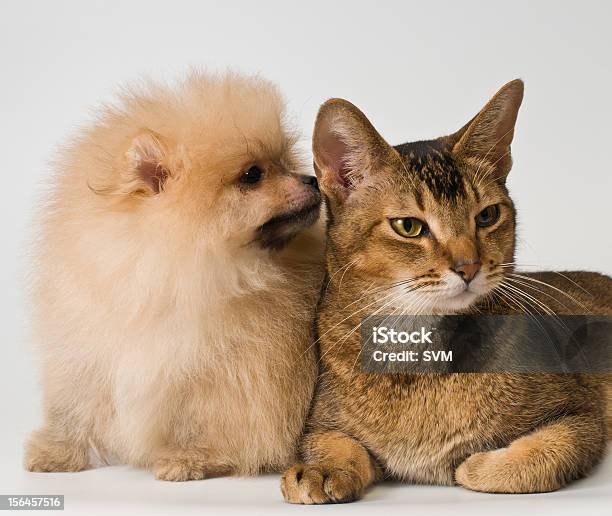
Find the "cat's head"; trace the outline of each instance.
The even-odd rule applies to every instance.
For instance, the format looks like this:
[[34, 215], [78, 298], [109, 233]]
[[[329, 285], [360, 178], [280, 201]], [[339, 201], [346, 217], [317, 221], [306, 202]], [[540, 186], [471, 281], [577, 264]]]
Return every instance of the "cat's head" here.
[[383, 289], [390, 307], [404, 307], [405, 311], [429, 311], [450, 313], [467, 309], [494, 289], [501, 281], [505, 270], [513, 261], [515, 245], [515, 210], [504, 183], [512, 165], [510, 150], [516, 119], [523, 95], [523, 81], [515, 80], [503, 86], [478, 114], [456, 133], [435, 140], [404, 144], [394, 148], [387, 143], [358, 108], [343, 99], [330, 99], [319, 110], [313, 140], [314, 162], [321, 189], [327, 198], [329, 224], [328, 233], [328, 266], [330, 278], [349, 277], [363, 288]]

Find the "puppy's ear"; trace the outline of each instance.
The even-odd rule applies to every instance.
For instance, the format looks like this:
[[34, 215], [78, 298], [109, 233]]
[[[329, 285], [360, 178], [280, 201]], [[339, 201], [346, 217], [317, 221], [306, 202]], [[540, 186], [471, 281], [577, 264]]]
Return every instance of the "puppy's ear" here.
[[162, 136], [148, 129], [144, 129], [134, 137], [125, 155], [125, 168], [121, 172], [121, 190], [126, 193], [159, 194], [163, 189], [166, 182], [170, 176], [170, 146]]
[[314, 166], [321, 188], [333, 204], [343, 204], [353, 192], [382, 172], [384, 165], [398, 159], [396, 151], [382, 138], [363, 113], [354, 105], [344, 99], [330, 99], [321, 106], [316, 120], [313, 139]]
[[504, 182], [512, 166], [510, 147], [513, 138], [515, 124], [523, 97], [524, 85], [519, 78], [504, 85], [476, 116], [458, 132], [451, 136], [456, 142], [453, 147], [453, 153], [459, 160], [463, 160], [483, 171], [492, 179]]

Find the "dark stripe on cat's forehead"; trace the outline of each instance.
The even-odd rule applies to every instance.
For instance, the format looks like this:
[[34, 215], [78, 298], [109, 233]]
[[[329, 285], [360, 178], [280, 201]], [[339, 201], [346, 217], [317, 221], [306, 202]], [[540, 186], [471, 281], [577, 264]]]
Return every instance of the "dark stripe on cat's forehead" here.
[[421, 181], [430, 191], [436, 200], [454, 201], [466, 194], [464, 182], [461, 174], [457, 168], [453, 158], [443, 140], [432, 140], [402, 144], [395, 147], [402, 157], [406, 166], [407, 173]]

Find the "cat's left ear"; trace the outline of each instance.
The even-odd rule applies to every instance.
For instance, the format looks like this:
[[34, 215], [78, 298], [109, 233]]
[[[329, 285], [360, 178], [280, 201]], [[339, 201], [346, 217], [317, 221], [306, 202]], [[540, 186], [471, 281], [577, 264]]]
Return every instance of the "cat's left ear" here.
[[363, 113], [351, 103], [343, 99], [330, 99], [321, 106], [316, 120], [313, 138], [314, 165], [321, 189], [325, 193], [333, 207], [343, 204], [350, 196], [364, 185], [371, 183], [382, 174], [386, 166], [399, 159], [397, 152], [383, 139]]
[[503, 86], [478, 114], [459, 131], [452, 136], [456, 141], [452, 151], [454, 156], [460, 161], [464, 161], [482, 170], [485, 163], [490, 167], [488, 177], [504, 182], [511, 168], [512, 164], [510, 148], [514, 133], [514, 129], [518, 113], [523, 97], [524, 85], [522, 80], [516, 79]]

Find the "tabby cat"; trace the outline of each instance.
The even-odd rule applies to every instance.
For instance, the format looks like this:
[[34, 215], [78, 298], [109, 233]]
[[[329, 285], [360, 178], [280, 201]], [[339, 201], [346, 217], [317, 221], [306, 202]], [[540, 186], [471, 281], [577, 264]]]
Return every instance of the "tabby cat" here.
[[447, 314], [479, 312], [487, 314], [540, 313], [573, 313], [612, 314], [612, 280], [605, 276], [586, 272], [517, 274], [514, 269], [515, 235], [515, 210], [505, 184], [511, 165], [510, 148], [524, 85], [517, 79], [505, 85], [471, 121], [451, 136], [393, 147], [386, 143], [359, 109], [343, 99], [331, 99], [322, 106], [317, 118], [313, 143], [315, 167], [328, 208], [327, 278], [320, 302], [317, 324], [320, 351], [320, 379], [301, 447], [302, 461], [284, 473], [281, 489], [287, 502], [313, 504], [354, 501], [373, 483], [384, 478], [431, 484], [451, 485], [457, 483], [472, 490], [496, 493], [527, 493], [553, 491], [588, 473], [604, 454], [606, 445], [606, 419], [610, 402], [607, 377], [575, 374], [367, 374], [360, 369], [360, 322], [365, 315], [376, 313]]

